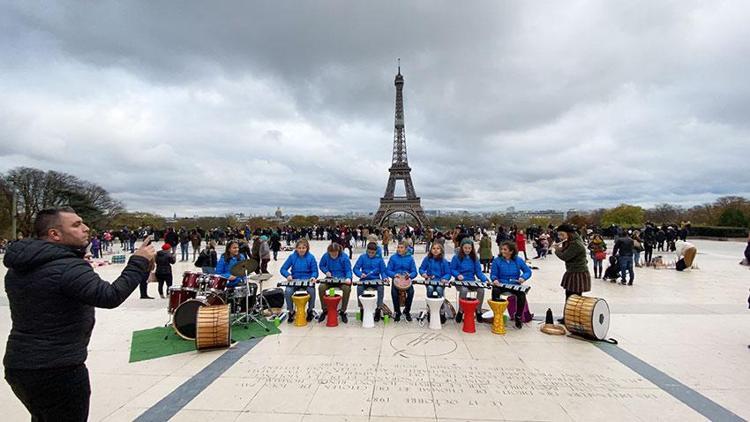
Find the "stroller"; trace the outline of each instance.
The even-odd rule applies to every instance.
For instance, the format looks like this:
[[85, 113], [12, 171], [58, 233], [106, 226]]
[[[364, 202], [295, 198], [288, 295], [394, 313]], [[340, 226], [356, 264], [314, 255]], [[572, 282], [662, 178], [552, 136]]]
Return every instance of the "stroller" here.
[[609, 264], [605, 270], [603, 276], [603, 280], [608, 280], [612, 282], [612, 283], [616, 283], [618, 278], [620, 277], [620, 272], [619, 261], [618, 257], [613, 255], [609, 257]]

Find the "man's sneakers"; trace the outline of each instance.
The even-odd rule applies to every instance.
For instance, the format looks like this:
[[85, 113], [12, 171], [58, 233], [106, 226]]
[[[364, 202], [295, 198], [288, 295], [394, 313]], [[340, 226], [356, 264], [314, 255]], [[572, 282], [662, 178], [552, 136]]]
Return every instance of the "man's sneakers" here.
[[515, 316], [514, 320], [515, 324], [515, 326], [517, 329], [521, 329], [523, 326], [523, 324], [520, 316]]
[[482, 317], [482, 313], [480, 312], [476, 312], [476, 322], [478, 323], [482, 323], [484, 322], [484, 318]]
[[412, 321], [412, 317], [410, 313], [409, 312], [405, 312], [404, 314], [405, 318], [408, 322], [411, 322]]
[[307, 317], [306, 315], [307, 322], [311, 322], [314, 317], [314, 315], [313, 310], [308, 310], [307, 313]]
[[295, 314], [295, 311], [289, 311], [287, 317], [287, 322], [291, 324], [293, 322]]
[[341, 319], [342, 323], [347, 324], [348, 322], [348, 318], [346, 312], [340, 310], [339, 315]]
[[326, 319], [327, 315], [327, 311], [324, 311], [319, 315], [318, 320], [319, 323], [324, 321]]
[[399, 322], [401, 318], [401, 314], [402, 313], [399, 312], [395, 313], [394, 317], [394, 321]]
[[463, 319], [463, 312], [457, 312], [455, 319], [456, 323], [461, 323]]
[[376, 322], [380, 321], [381, 317], [381, 310], [382, 309], [378, 308], [375, 310], [374, 317], [374, 321]]

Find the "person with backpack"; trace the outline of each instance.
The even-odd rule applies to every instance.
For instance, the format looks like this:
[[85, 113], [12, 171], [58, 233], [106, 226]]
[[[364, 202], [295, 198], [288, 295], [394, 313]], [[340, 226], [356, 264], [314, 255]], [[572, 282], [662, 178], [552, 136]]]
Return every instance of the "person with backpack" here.
[[606, 254], [607, 246], [605, 242], [600, 234], [595, 234], [589, 243], [588, 248], [590, 252], [590, 256], [593, 262], [593, 267], [595, 275], [595, 278], [602, 278], [602, 274], [603, 262], [606, 258]]

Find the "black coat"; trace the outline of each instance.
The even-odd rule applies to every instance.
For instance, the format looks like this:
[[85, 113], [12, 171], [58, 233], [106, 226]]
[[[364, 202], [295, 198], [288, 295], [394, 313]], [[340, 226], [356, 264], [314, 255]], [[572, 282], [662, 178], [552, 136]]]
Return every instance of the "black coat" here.
[[148, 277], [149, 261], [141, 256], [132, 256], [118, 279], [112, 283], [102, 280], [84, 259], [82, 250], [42, 240], [25, 239], [13, 243], [8, 249], [3, 262], [9, 269], [5, 279], [5, 286], [10, 306], [12, 326], [8, 339], [4, 361], [5, 368], [28, 369], [55, 368], [83, 364], [87, 357], [87, 348], [95, 321], [95, 307], [114, 308], [124, 302], [137, 286]]
[[175, 264], [176, 260], [175, 256], [170, 252], [161, 250], [157, 252], [155, 260], [156, 262], [156, 267], [155, 271], [156, 275], [172, 275], [172, 271], [171, 264]]

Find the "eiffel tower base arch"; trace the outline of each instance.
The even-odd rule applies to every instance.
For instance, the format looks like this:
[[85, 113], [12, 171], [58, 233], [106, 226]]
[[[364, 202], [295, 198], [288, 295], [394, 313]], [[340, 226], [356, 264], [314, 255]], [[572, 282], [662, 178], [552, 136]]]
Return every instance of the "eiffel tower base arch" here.
[[387, 218], [396, 213], [402, 212], [411, 215], [416, 221], [420, 228], [425, 228], [429, 223], [429, 221], [421, 206], [419, 199], [413, 200], [406, 199], [402, 200], [391, 200], [381, 199], [381, 204], [378, 210], [373, 217], [372, 224], [378, 227], [382, 227]]

